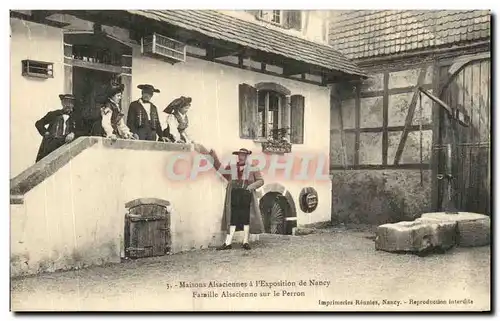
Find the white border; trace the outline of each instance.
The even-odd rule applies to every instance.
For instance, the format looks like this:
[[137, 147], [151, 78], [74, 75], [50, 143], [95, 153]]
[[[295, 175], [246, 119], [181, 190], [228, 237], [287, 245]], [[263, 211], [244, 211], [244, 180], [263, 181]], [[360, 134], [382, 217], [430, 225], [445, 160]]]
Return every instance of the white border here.
[[[3, 81], [0, 87], [1, 94], [3, 115], [0, 119], [1, 141], [0, 145], [5, 151], [1, 160], [2, 170], [1, 187], [5, 202], [2, 213], [2, 227], [4, 231], [0, 234], [2, 238], [1, 265], [1, 290], [2, 314], [7, 314], [9, 307], [10, 288], [9, 283], [9, 204], [9, 187], [8, 183], [10, 175], [9, 156], [10, 114], [9, 110], [10, 82], [9, 72], [10, 68], [10, 48], [9, 33], [10, 35], [8, 9], [53, 9], [57, 8], [72, 9], [139, 9], [139, 4], [141, 9], [280, 9], [305, 9], [309, 10], [328, 9], [346, 10], [359, 9], [476, 9], [491, 9], [495, 13], [498, 2], [481, 0], [469, 1], [439, 1], [431, 0], [409, 1], [366, 1], [352, 0], [348, 1], [290, 0], [269, 1], [263, 0], [254, 0], [243, 5], [236, 1], [230, 1], [213, 0], [209, 2], [204, 1], [184, 0], [173, 3], [169, 1], [155, 1], [147, 0], [137, 1], [123, 0], [114, 2], [113, 6], [109, 6], [110, 2], [89, 0], [78, 3], [70, 1], [24, 1], [13, 2], [9, 8], [9, 2], [2, 2], [2, 21], [1, 25], [3, 47], [1, 53], [4, 66], [2, 75]], [[104, 316], [86, 315], [80, 317], [100, 319]], [[333, 315], [328, 317], [341, 318], [347, 317], [344, 315]], [[14, 318], [12, 312], [2, 318]], [[496, 83], [495, 92], [500, 92]], [[133, 315], [132, 318], [141, 318], [141, 316]], [[260, 319], [268, 317], [256, 316]], [[48, 314], [45, 318], [52, 318]], [[165, 316], [171, 318], [176, 316]], [[427, 318], [432, 317], [426, 314]], [[5, 117], [8, 112], [9, 117]], [[236, 316], [227, 316], [233, 318]], [[63, 316], [67, 318], [71, 316]]]

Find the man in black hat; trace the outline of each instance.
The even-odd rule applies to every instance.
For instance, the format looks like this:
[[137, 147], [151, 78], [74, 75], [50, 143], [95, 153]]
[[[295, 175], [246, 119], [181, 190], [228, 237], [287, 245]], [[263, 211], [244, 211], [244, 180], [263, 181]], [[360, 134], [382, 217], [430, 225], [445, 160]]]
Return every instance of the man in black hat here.
[[143, 84], [138, 86], [141, 91], [141, 98], [136, 101], [134, 101], [130, 104], [127, 119], [127, 125], [133, 133], [138, 136], [140, 140], [148, 140], [155, 141], [162, 138], [162, 131], [156, 106], [151, 101], [151, 99], [155, 93], [160, 93], [160, 90], [149, 84]]
[[[226, 233], [226, 238], [223, 244], [216, 249], [221, 250], [227, 250], [232, 249], [232, 243], [233, 237], [236, 231], [244, 231], [243, 244], [243, 249], [250, 250], [249, 239], [249, 234], [260, 234], [264, 232], [264, 227], [259, 206], [256, 190], [264, 185], [263, 175], [254, 164], [250, 164], [248, 157], [252, 152], [244, 147], [232, 153], [237, 156], [236, 164], [229, 164], [224, 167], [213, 149], [209, 150], [200, 144], [195, 144], [195, 150], [200, 153], [206, 155], [210, 155], [213, 166], [222, 176], [228, 183], [226, 190], [226, 194], [221, 225], [221, 230]], [[235, 165], [235, 171], [230, 170]], [[249, 166], [253, 166], [251, 171]]]
[[51, 111], [35, 123], [35, 127], [43, 138], [36, 158], [36, 163], [52, 152], [65, 144], [70, 142], [80, 135], [76, 129], [76, 122], [73, 115], [75, 97], [70, 94], [61, 94], [59, 97], [61, 101], [62, 108], [57, 110]]

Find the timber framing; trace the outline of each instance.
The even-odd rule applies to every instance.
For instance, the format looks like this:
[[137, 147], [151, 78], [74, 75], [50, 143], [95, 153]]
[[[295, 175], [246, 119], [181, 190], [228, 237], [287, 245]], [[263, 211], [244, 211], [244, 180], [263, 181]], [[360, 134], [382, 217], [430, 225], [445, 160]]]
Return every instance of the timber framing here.
[[418, 86], [419, 87], [422, 85], [425, 79], [426, 71], [427, 68], [422, 68], [419, 75], [417, 83], [417, 88], [414, 92], [412, 99], [410, 103], [407, 115], [405, 122], [405, 127], [403, 131], [401, 139], [397, 149], [394, 164], [399, 164], [399, 162], [403, 153], [407, 138], [409, 133], [409, 129], [412, 125], [413, 117], [415, 112], [419, 94]]
[[345, 165], [347, 166], [340, 165], [336, 165], [330, 166], [330, 171], [351, 170], [389, 170], [387, 169], [398, 170], [404, 169], [413, 170], [418, 169], [427, 170], [431, 170], [431, 164], [408, 163], [409, 164], [390, 164], [382, 165], [384, 164], [374, 165], [367, 165], [363, 164], [355, 165]]
[[[390, 132], [398, 132], [403, 131], [405, 130], [405, 126], [392, 126], [390, 127], [386, 126], [384, 127], [361, 128], [357, 129], [355, 128], [351, 128], [343, 129], [344, 132], [349, 133], [355, 133], [359, 131], [359, 132], [364, 133], [380, 133], [385, 131]], [[411, 125], [408, 127], [406, 127], [409, 132], [415, 131], [419, 131], [419, 125]], [[422, 126], [422, 130], [432, 130], [432, 124], [426, 124]], [[338, 129], [331, 129], [331, 131], [338, 131]]]
[[[361, 91], [359, 95], [360, 99], [361, 98], [383, 97], [398, 94], [408, 93], [413, 92], [419, 88], [418, 86], [408, 86], [410, 87], [394, 88], [385, 90], [371, 91]], [[433, 89], [433, 84], [424, 84], [419, 87], [426, 90]], [[351, 94], [353, 95], [346, 96], [342, 99], [354, 99], [357, 97], [356, 94]], [[384, 82], [387, 81], [386, 88], [388, 87], [388, 73], [384, 73]], [[385, 79], [385, 74], [387, 74], [387, 79]]]
[[388, 129], [389, 107], [389, 73], [385, 72], [383, 76], [384, 89], [383, 96], [383, 125], [382, 129], [383, 133], [382, 142], [382, 164], [387, 166], [388, 162], [388, 144], [389, 146], [388, 137], [388, 133], [389, 127]]

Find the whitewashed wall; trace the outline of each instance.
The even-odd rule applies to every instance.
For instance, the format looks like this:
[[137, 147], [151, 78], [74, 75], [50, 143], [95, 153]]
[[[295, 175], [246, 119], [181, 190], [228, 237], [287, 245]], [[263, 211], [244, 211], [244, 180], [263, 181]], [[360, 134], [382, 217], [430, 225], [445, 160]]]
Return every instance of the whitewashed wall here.
[[[41, 139], [40, 135], [34, 125], [36, 121], [45, 115], [48, 111], [60, 108], [61, 104], [58, 95], [63, 92], [64, 84], [63, 45], [63, 33], [61, 29], [15, 19], [10, 19], [11, 33], [10, 61], [11, 89], [10, 95], [11, 129], [11, 177], [15, 176], [34, 163]], [[31, 78], [22, 76], [22, 61], [26, 59], [54, 62], [54, 78], [45, 79]]]

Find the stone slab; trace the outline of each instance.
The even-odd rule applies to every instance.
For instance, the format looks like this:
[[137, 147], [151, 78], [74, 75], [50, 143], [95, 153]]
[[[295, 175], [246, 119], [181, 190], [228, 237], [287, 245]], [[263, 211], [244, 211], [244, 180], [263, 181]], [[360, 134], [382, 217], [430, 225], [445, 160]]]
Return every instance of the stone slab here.
[[378, 227], [376, 232], [375, 249], [391, 252], [422, 252], [434, 249], [446, 250], [452, 247], [456, 244], [456, 222], [440, 222], [404, 221], [399, 223], [389, 224], [385, 224]]
[[436, 212], [432, 213], [425, 213], [418, 219], [415, 221], [426, 222], [457, 222], [457, 245], [463, 247], [484, 246], [490, 244], [491, 236], [491, 220], [489, 216], [477, 213], [463, 212], [453, 213]]

